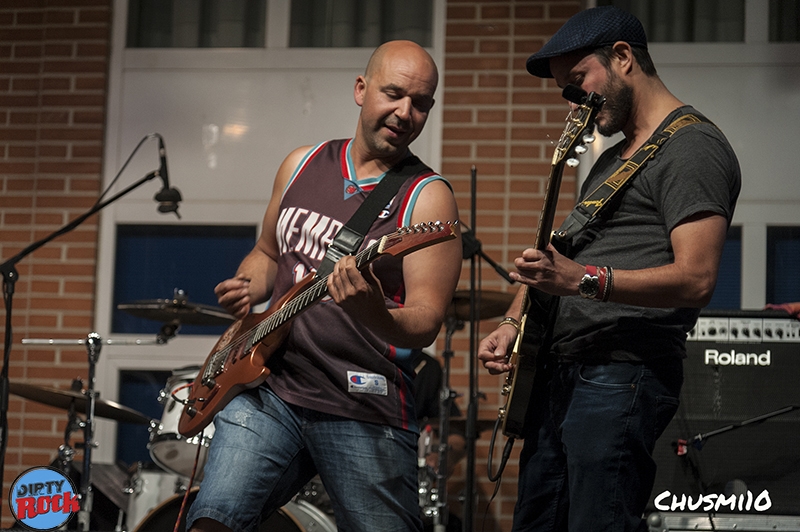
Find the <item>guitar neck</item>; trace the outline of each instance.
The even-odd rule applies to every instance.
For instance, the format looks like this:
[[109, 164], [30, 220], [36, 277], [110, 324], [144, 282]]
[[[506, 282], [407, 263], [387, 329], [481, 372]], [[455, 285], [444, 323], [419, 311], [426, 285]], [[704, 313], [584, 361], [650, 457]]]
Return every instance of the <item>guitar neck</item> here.
[[558, 194], [562, 180], [563, 168], [563, 163], [559, 162], [552, 167], [550, 176], [548, 180], [543, 206], [539, 218], [536, 236], [534, 243], [534, 248], [538, 250], [544, 250], [550, 242], [553, 229], [553, 224], [558, 203]]
[[[278, 328], [324, 297], [328, 294], [327, 283], [329, 275], [318, 279], [310, 286], [292, 298], [282, 307], [263, 321], [254, 329], [251, 341], [253, 345], [261, 341]], [[360, 271], [379, 256], [381, 245], [386, 237], [384, 237], [355, 255], [356, 265]]]

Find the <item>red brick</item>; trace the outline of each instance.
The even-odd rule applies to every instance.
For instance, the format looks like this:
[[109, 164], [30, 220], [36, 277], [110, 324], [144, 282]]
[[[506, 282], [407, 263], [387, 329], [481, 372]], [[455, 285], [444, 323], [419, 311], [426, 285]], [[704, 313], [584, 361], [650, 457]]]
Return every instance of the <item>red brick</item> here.
[[75, 10], [58, 10], [50, 9], [45, 12], [46, 22], [51, 25], [55, 25], [59, 24], [64, 25], [72, 25], [75, 21]]
[[67, 77], [45, 77], [41, 79], [42, 89], [56, 91], [56, 90], [63, 91], [69, 90], [71, 87], [71, 79]]
[[69, 57], [73, 56], [74, 50], [74, 44], [54, 43], [45, 43], [44, 48], [44, 55], [47, 57]]
[[109, 36], [109, 30], [104, 27], [84, 27], [49, 27], [45, 29], [45, 38], [48, 40], [73, 40], [77, 41], [96, 40], [106, 40]]
[[43, 61], [43, 71], [47, 73], [55, 72], [80, 73], [105, 72], [107, 66], [105, 61], [93, 61], [84, 59], [74, 61], [70, 60], [48, 61]]
[[73, 114], [73, 119], [74, 123], [79, 124], [104, 124], [104, 113], [101, 111], [75, 111]]
[[506, 5], [500, 6], [481, 6], [481, 19], [485, 20], [488, 19], [508, 19], [511, 11], [510, 7]]
[[488, 22], [486, 23], [446, 23], [446, 31], [447, 37], [457, 37], [472, 36], [476, 37], [495, 36], [505, 36], [509, 35], [510, 29], [510, 25], [505, 22], [494, 23]]
[[13, 49], [13, 56], [16, 58], [23, 58], [28, 59], [41, 57], [43, 52], [42, 46], [37, 44], [26, 45], [16, 44]]
[[3, 215], [3, 224], [8, 225], [29, 225], [32, 221], [32, 215], [29, 213], [20, 213], [5, 212]]
[[507, 153], [507, 148], [505, 143], [499, 145], [481, 144], [477, 146], [476, 151], [476, 155], [478, 159], [484, 158], [489, 159], [506, 157]]
[[466, 105], [507, 104], [508, 96], [503, 92], [494, 91], [490, 92], [470, 91], [453, 91], [445, 91], [445, 104], [452, 105]]
[[60, 214], [41, 212], [36, 212], [34, 216], [34, 220], [37, 225], [64, 225], [65, 223], [64, 215]]
[[95, 163], [89, 162], [67, 162], [63, 161], [57, 162], [49, 162], [43, 161], [39, 163], [39, 171], [43, 173], [58, 173], [81, 174], [98, 174], [101, 170], [101, 166], [99, 162]]
[[75, 80], [75, 88], [79, 90], [102, 90], [106, 88], [106, 80], [105, 76], [82, 76], [78, 75]]
[[40, 156], [45, 157], [59, 158], [63, 158], [67, 156], [67, 147], [63, 145], [53, 146], [55, 145], [43, 145], [39, 147], [39, 152]]
[[43, 111], [40, 115], [39, 123], [44, 124], [67, 124], [69, 121], [69, 111]]
[[468, 123], [472, 121], [473, 112], [471, 110], [457, 109], [452, 110], [447, 110], [443, 111], [443, 123], [452, 123], [456, 122], [461, 123]]
[[475, 6], [456, 6], [451, 4], [453, 3], [448, 3], [446, 11], [447, 11], [447, 20], [468, 19], [472, 19], [476, 18], [477, 11]]
[[9, 116], [9, 120], [11, 124], [35, 124], [38, 120], [38, 113], [32, 112], [12, 112]]
[[107, 9], [81, 9], [79, 12], [79, 24], [94, 23], [110, 23], [110, 11]]
[[481, 39], [479, 43], [479, 50], [481, 54], [495, 54], [508, 53], [510, 46], [508, 40]]
[[[516, 5], [514, 8], [514, 15], [515, 19], [542, 19], [544, 16], [544, 8], [540, 5]], [[549, 10], [552, 14], [552, 5]]]
[[71, 149], [72, 156], [76, 158], [90, 157], [94, 157], [98, 158], [102, 157], [102, 147], [98, 145], [93, 146], [89, 146], [73, 145]]
[[18, 175], [23, 174], [33, 174], [35, 169], [35, 163], [25, 163], [21, 162], [11, 163], [0, 162], [0, 174], [14, 174]]
[[448, 53], [471, 53], [475, 52], [475, 41], [466, 39], [456, 39], [448, 38], [445, 44], [445, 51]]
[[479, 110], [477, 114], [478, 123], [491, 123], [506, 122], [507, 118], [507, 111], [503, 110]]

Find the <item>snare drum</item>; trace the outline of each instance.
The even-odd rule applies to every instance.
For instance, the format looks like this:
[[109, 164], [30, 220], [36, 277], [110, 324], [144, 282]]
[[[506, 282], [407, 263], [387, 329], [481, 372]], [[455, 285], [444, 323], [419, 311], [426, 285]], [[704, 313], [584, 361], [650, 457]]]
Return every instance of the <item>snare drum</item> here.
[[178, 400], [184, 400], [188, 398], [188, 388], [177, 390], [187, 384], [192, 383], [200, 370], [199, 366], [192, 366], [172, 371], [173, 375], [167, 380], [166, 388], [162, 390], [159, 399], [165, 406], [160, 423], [153, 423], [150, 428], [150, 439], [148, 446], [151, 458], [160, 467], [167, 471], [186, 477], [191, 476], [199, 444], [200, 448], [196, 477], [197, 482], [201, 480], [209, 446], [215, 430], [212, 422], [201, 433], [191, 438], [186, 438], [178, 432], [178, 426], [183, 408], [183, 404], [173, 399], [173, 392]]
[[[325, 514], [310, 504], [302, 500], [295, 500], [287, 504], [261, 523], [258, 528], [259, 532], [336, 532], [337, 528]], [[173, 530], [183, 499], [184, 494], [178, 494], [165, 501], [158, 507], [148, 514], [142, 522], [132, 532], [161, 532]], [[178, 529], [185, 530], [186, 524], [186, 513], [196, 497], [199, 489], [195, 487], [189, 493], [185, 510]]]

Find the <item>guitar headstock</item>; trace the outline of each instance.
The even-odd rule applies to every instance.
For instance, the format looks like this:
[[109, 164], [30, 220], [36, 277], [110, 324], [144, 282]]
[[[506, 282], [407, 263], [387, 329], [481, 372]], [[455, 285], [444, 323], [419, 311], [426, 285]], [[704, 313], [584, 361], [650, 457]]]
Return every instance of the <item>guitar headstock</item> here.
[[571, 111], [567, 118], [567, 123], [556, 147], [552, 161], [554, 167], [564, 162], [571, 167], [577, 166], [578, 162], [574, 157], [575, 153], [579, 155], [588, 150], [584, 145], [594, 141], [594, 121], [597, 115], [605, 101], [604, 97], [593, 92], [588, 94], [581, 89], [573, 85], [567, 85], [562, 92], [563, 97], [579, 106]]
[[454, 229], [458, 222], [441, 222], [437, 221], [416, 224], [412, 226], [405, 226], [390, 234], [386, 235], [381, 239], [378, 251], [381, 254], [388, 254], [397, 257], [401, 257], [412, 252], [437, 243], [452, 239], [456, 237]]

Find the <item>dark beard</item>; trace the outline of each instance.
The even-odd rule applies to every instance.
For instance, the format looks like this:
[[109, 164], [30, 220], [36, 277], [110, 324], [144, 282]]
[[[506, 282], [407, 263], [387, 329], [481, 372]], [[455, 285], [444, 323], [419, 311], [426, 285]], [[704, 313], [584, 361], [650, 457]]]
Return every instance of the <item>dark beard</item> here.
[[597, 131], [604, 136], [609, 137], [622, 130], [629, 120], [632, 111], [633, 103], [633, 91], [631, 87], [624, 83], [617, 77], [613, 76], [605, 84], [602, 95], [607, 99], [602, 110], [605, 120], [602, 125], [597, 124]]

